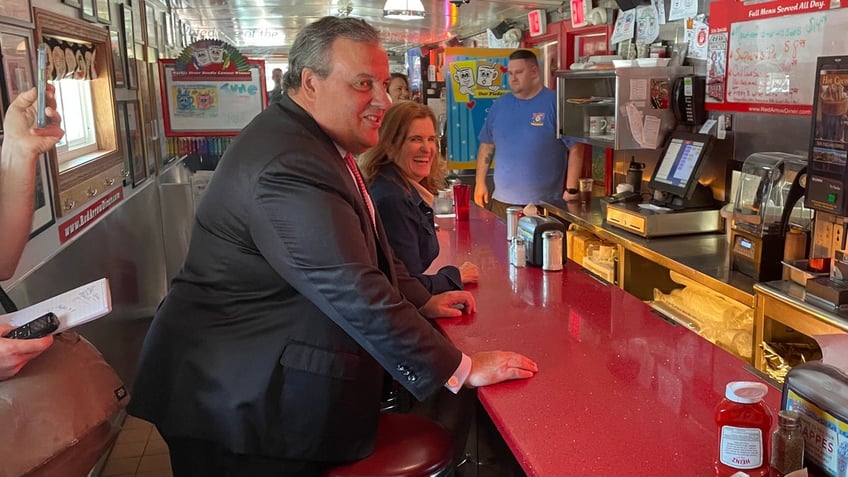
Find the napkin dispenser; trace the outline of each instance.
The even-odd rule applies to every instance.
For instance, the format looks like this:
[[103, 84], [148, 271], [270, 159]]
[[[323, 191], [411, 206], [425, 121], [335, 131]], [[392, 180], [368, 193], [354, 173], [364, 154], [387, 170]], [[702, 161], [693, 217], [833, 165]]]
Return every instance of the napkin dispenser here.
[[[541, 266], [543, 262], [543, 247], [542, 234], [547, 231], [559, 231], [565, 234], [565, 227], [563, 223], [556, 219], [551, 217], [531, 216], [524, 216], [518, 219], [517, 235], [523, 238], [525, 242], [526, 260], [528, 264], [536, 266]], [[563, 250], [563, 257], [566, 256], [566, 250]], [[563, 249], [565, 249], [565, 241], [563, 240]]]
[[842, 370], [818, 361], [811, 361], [793, 367], [788, 373], [784, 382], [781, 408], [795, 410], [801, 414], [802, 433], [805, 439], [805, 455], [804, 462], [811, 476], [824, 477], [839, 477], [848, 475], [848, 376]]

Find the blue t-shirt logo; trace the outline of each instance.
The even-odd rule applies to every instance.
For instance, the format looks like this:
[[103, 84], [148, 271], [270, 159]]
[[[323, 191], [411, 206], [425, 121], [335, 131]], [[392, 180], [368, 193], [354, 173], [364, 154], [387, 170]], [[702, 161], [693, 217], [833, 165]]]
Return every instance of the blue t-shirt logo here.
[[543, 126], [544, 124], [545, 113], [543, 112], [535, 112], [537, 113], [532, 113], [532, 117], [531, 126]]

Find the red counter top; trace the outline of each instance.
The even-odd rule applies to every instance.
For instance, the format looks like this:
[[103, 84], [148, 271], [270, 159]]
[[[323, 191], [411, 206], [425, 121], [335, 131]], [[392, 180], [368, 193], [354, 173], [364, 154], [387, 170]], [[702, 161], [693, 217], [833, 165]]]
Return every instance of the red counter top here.
[[[514, 381], [478, 389], [479, 399], [525, 472], [531, 476], [712, 476], [716, 441], [713, 411], [723, 396], [727, 381], [760, 381], [742, 361], [683, 327], [673, 325], [656, 316], [648, 306], [619, 288], [598, 282], [570, 260], [562, 272], [544, 272], [537, 267], [517, 268], [508, 265], [505, 225], [489, 212], [472, 206], [471, 221], [458, 223], [451, 219], [438, 219], [442, 251], [434, 267], [472, 261], [480, 268], [479, 284], [468, 287], [477, 300], [477, 313], [459, 318], [438, 320], [440, 328], [465, 353], [498, 349], [522, 352], [536, 361], [541, 371], [531, 380]], [[767, 402], [775, 415], [779, 409], [780, 390], [770, 386]]]

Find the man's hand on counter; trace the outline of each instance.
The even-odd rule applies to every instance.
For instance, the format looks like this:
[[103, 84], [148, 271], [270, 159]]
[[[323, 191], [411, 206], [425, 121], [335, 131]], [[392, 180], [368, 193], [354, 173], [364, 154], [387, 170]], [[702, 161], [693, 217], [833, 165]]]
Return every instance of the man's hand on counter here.
[[432, 296], [419, 310], [425, 317], [431, 319], [449, 317], [458, 317], [464, 313], [473, 313], [476, 309], [476, 305], [473, 297], [468, 291], [448, 291]]
[[538, 370], [537, 364], [525, 356], [517, 353], [504, 351], [488, 351], [475, 353], [471, 356], [472, 364], [470, 373], [465, 382], [465, 387], [479, 387], [516, 379], [525, 379], [533, 377]]

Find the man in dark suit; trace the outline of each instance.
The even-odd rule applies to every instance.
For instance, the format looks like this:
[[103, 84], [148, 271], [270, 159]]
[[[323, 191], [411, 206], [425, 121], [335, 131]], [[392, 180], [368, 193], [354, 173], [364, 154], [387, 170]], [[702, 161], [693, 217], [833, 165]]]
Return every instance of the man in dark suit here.
[[259, 114], [226, 151], [199, 207], [186, 262], [157, 313], [144, 344], [129, 413], [154, 422], [169, 446], [174, 476], [314, 475], [329, 463], [363, 458], [373, 451], [384, 368], [420, 400], [444, 386], [454, 390], [533, 376], [537, 364], [522, 355], [500, 351], [463, 355], [422, 317], [459, 316], [458, 304], [470, 313], [475, 307], [470, 294], [459, 290], [431, 296], [394, 257], [385, 234], [351, 156], [376, 144], [381, 120], [390, 103], [384, 91], [391, 75], [377, 31], [360, 19], [326, 17], [302, 30], [291, 47], [284, 99]]

